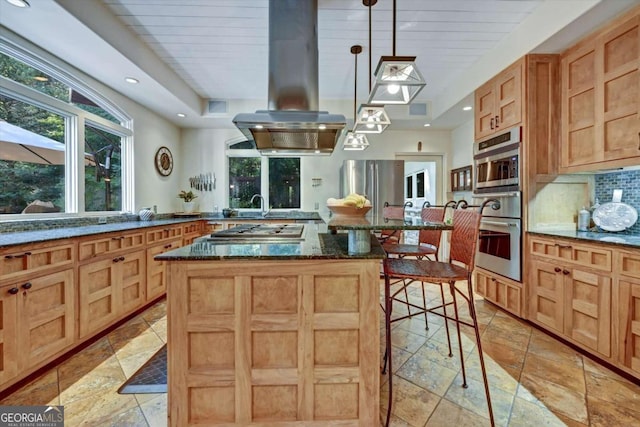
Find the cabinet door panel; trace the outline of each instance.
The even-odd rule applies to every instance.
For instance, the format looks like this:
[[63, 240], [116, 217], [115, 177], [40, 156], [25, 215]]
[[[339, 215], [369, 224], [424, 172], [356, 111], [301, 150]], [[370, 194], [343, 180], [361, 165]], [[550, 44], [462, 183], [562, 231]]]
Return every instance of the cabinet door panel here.
[[122, 296], [121, 305], [122, 309], [120, 314], [132, 311], [142, 306], [146, 299], [146, 291], [145, 287], [146, 273], [145, 251], [139, 251], [123, 255], [124, 259], [118, 263], [119, 277], [121, 285], [120, 295]]
[[147, 279], [146, 288], [147, 300], [153, 299], [166, 292], [166, 267], [165, 262], [153, 260], [155, 256], [170, 250], [178, 248], [181, 244], [181, 240], [174, 240], [163, 245], [159, 245], [148, 248], [146, 252], [147, 256]]
[[9, 292], [10, 289], [15, 287], [12, 285], [0, 289], [0, 384], [5, 382], [14, 377], [18, 371], [17, 330], [17, 315], [16, 311], [18, 295]]
[[115, 277], [117, 272], [115, 268], [116, 263], [110, 259], [106, 259], [100, 261], [80, 266], [79, 271], [79, 319], [80, 337], [84, 337], [99, 330], [114, 321], [117, 315], [117, 301], [121, 300], [120, 290]]
[[573, 339], [606, 356], [611, 356], [611, 278], [580, 270], [574, 269], [571, 275], [566, 277], [565, 286], [566, 293], [565, 298], [565, 333]]
[[494, 82], [490, 81], [475, 91], [475, 134], [475, 138], [476, 140], [492, 134], [495, 128], [495, 103]]
[[640, 374], [640, 282], [636, 280], [619, 279], [617, 286], [619, 294], [619, 361], [625, 366], [635, 371]]
[[497, 77], [496, 87], [497, 119], [495, 124], [497, 129], [507, 129], [518, 124], [522, 121], [522, 79], [523, 69], [522, 62], [518, 62], [517, 64], [506, 70]]
[[18, 320], [20, 359], [21, 368], [25, 369], [35, 365], [43, 360], [60, 352], [73, 344], [75, 337], [75, 289], [73, 279], [73, 269], [67, 270], [30, 280], [31, 287], [26, 290], [21, 289], [18, 302]]
[[549, 327], [559, 332], [563, 332], [563, 311], [562, 307], [563, 299], [563, 274], [556, 265], [541, 261], [533, 260], [530, 273], [530, 308], [529, 319]]

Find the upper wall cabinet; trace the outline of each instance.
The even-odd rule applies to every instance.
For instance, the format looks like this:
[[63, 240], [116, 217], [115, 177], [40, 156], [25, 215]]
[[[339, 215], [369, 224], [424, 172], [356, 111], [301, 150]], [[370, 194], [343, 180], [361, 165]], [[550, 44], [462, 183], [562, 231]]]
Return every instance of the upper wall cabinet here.
[[640, 9], [636, 9], [615, 21], [604, 29], [588, 37], [566, 51], [561, 58], [562, 91], [561, 172], [584, 171], [640, 164], [640, 27]]
[[523, 88], [523, 60], [521, 59], [490, 80], [475, 91], [475, 139], [478, 140], [516, 125], [522, 122]]

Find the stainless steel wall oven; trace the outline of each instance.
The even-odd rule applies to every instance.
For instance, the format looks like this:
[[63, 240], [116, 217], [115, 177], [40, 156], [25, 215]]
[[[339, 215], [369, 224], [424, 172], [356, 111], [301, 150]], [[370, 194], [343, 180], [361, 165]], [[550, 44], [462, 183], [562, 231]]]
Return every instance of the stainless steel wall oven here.
[[474, 151], [475, 180], [473, 205], [479, 205], [487, 198], [499, 199], [501, 207], [497, 210], [485, 209], [481, 220], [479, 241], [476, 259], [476, 265], [486, 270], [519, 282], [522, 277], [522, 202], [520, 180], [520, 165], [522, 129], [519, 125], [497, 136], [486, 139], [475, 144]]

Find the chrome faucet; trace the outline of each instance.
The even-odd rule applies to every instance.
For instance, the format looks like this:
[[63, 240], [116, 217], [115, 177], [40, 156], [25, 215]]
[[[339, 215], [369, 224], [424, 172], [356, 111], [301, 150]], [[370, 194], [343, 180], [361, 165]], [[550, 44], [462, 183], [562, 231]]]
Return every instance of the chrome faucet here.
[[264, 197], [259, 194], [254, 194], [251, 199], [250, 201], [251, 205], [257, 197], [258, 198], [260, 199], [260, 207], [262, 215], [265, 216], [267, 213], [264, 207], [265, 201], [264, 202]]

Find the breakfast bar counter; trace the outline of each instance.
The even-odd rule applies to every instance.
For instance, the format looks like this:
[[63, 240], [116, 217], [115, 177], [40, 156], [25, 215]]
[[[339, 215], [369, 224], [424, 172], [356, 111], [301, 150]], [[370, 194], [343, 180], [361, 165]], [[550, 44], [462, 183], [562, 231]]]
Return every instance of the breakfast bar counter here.
[[326, 224], [305, 224], [301, 241], [274, 242], [270, 239], [256, 239], [220, 241], [203, 238], [190, 245], [155, 257], [167, 262], [169, 425], [182, 427], [194, 425], [257, 426], [271, 425], [286, 426], [370, 426], [379, 424], [379, 365], [380, 361], [379, 300], [379, 264], [385, 253], [376, 242], [368, 254], [348, 255], [348, 235], [324, 233]]

